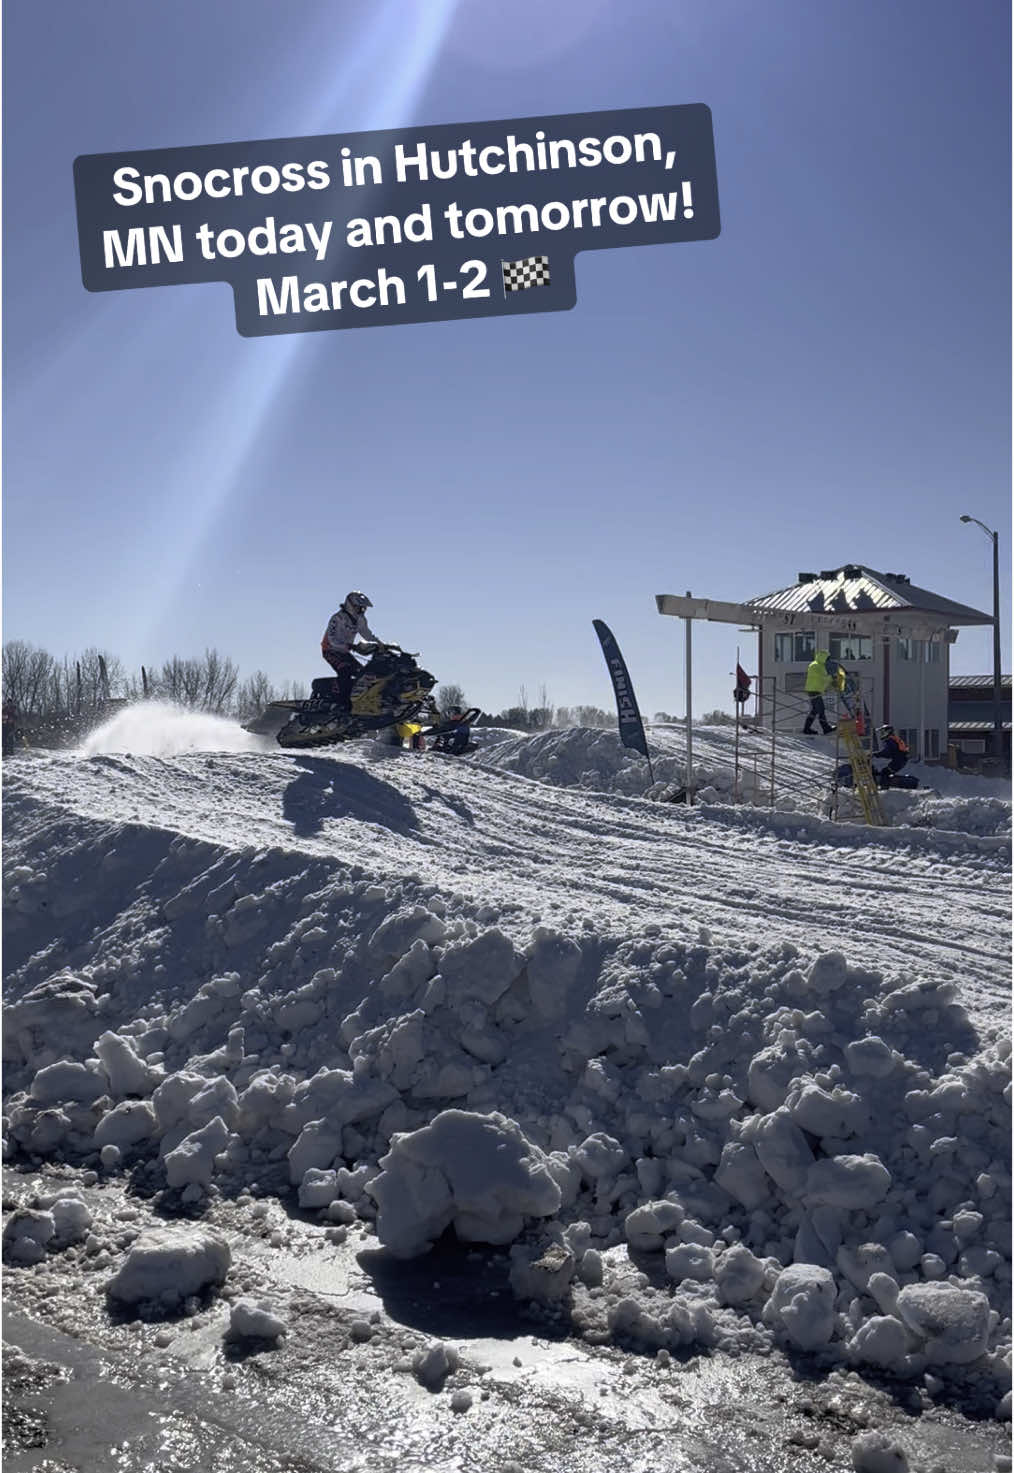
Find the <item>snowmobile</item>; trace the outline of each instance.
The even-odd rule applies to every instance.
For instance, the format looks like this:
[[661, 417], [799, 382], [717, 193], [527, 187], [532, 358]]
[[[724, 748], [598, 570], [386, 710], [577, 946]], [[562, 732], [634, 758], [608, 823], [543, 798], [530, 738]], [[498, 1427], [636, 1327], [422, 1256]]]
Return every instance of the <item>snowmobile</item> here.
[[[880, 790], [892, 789], [913, 790], [920, 788], [920, 780], [913, 774], [893, 773], [888, 769], [874, 770], [874, 778]], [[850, 762], [845, 762], [838, 767], [835, 780], [839, 788], [853, 788], [854, 778]]]
[[430, 693], [437, 678], [416, 664], [416, 656], [393, 644], [380, 644], [353, 682], [349, 709], [345, 709], [336, 701], [334, 677], [322, 677], [312, 681], [310, 699], [302, 701], [277, 701], [270, 703], [270, 709], [290, 711], [292, 716], [277, 734], [277, 743], [286, 748], [304, 748], [324, 746], [351, 740], [411, 721], [420, 712], [431, 707]]
[[455, 751], [449, 740], [462, 726], [471, 727], [481, 714], [481, 708], [470, 708], [454, 719], [438, 719], [435, 725], [422, 730], [420, 735], [424, 742], [429, 744], [429, 750], [450, 755], [465, 755], [477, 749], [477, 744], [470, 740], [459, 751]]

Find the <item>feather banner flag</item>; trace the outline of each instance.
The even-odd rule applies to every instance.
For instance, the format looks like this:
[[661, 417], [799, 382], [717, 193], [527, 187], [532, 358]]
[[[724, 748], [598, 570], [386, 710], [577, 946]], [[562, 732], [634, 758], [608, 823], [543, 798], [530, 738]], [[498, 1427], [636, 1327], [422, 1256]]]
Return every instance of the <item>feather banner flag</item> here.
[[593, 625], [600, 642], [612, 682], [617, 705], [619, 733], [622, 744], [643, 754], [649, 763], [649, 774], [654, 783], [646, 738], [642, 721], [627, 668], [613, 634], [603, 621], [595, 618]]

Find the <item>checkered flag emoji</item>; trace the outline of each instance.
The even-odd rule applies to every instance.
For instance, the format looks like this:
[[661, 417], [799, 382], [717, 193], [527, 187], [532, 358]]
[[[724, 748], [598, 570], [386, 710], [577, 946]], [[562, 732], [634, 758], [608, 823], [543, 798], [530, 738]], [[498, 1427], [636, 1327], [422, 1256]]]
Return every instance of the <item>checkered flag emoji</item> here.
[[549, 258], [543, 254], [510, 262], [501, 261], [505, 294], [534, 287], [550, 284]]

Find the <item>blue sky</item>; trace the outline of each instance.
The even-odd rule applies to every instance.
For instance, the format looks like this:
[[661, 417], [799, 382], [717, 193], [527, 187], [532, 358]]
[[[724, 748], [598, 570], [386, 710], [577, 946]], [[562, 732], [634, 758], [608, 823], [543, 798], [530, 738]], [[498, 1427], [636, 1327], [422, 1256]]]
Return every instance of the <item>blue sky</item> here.
[[[555, 704], [612, 701], [591, 619], [606, 619], [623, 649], [644, 711], [683, 709], [683, 628], [654, 610], [659, 591], [737, 600], [792, 583], [798, 572], [860, 561], [989, 612], [990, 545], [962, 511], [1001, 531], [1005, 669], [1010, 669], [1010, 32], [1005, 7], [988, 0], [767, 0], [626, 0], [349, 0], [173, 0], [11, 0], [5, 12], [4, 321], [4, 639], [25, 638], [60, 654], [99, 644], [134, 667], [213, 646], [279, 680], [323, 674], [318, 641], [327, 618], [351, 586], [370, 593], [376, 632], [421, 652], [427, 667], [491, 711], [546, 688]], [[71, 169], [77, 154], [704, 101], [713, 112], [723, 233], [714, 241], [586, 253], [577, 259], [578, 306], [571, 312], [249, 339], [236, 334], [230, 289], [220, 283], [90, 295], [81, 285]], [[737, 630], [695, 626], [695, 711], [730, 705]], [[990, 630], [964, 630], [951, 655], [957, 674], [991, 669]]]

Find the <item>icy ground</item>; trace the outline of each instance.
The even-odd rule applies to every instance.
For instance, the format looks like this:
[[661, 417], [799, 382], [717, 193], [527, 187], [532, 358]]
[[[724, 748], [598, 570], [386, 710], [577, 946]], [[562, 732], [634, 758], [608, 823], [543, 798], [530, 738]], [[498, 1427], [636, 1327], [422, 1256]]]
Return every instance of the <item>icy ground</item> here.
[[[201, 1441], [216, 1389], [258, 1413], [216, 1412], [250, 1467], [605, 1468], [629, 1468], [974, 1470], [998, 1467], [1010, 1410], [1010, 799], [1003, 788], [925, 768], [936, 793], [889, 794], [890, 829], [825, 818], [831, 743], [788, 742], [778, 758], [774, 809], [763, 737], [744, 737], [746, 804], [731, 804], [731, 730], [695, 732], [696, 807], [646, 800], [647, 766], [607, 732], [490, 733], [470, 760], [361, 745], [326, 754], [288, 755], [230, 725], [149, 708], [124, 714], [78, 753], [19, 756], [5, 764], [5, 1260], [15, 1384], [43, 1385], [53, 1427], [73, 1422], [62, 1381], [121, 1375], [154, 1422], [130, 1421], [118, 1459], [77, 1465], [146, 1468], [169, 1410], [194, 1422], [176, 1467], [215, 1467]], [[315, 1433], [285, 1463], [269, 1460], [288, 1405], [308, 1426], [337, 1393], [329, 1347], [356, 1389], [329, 1422], [350, 1429], [348, 1444], [323, 1450]], [[682, 777], [681, 732], [653, 731], [656, 797]]]

